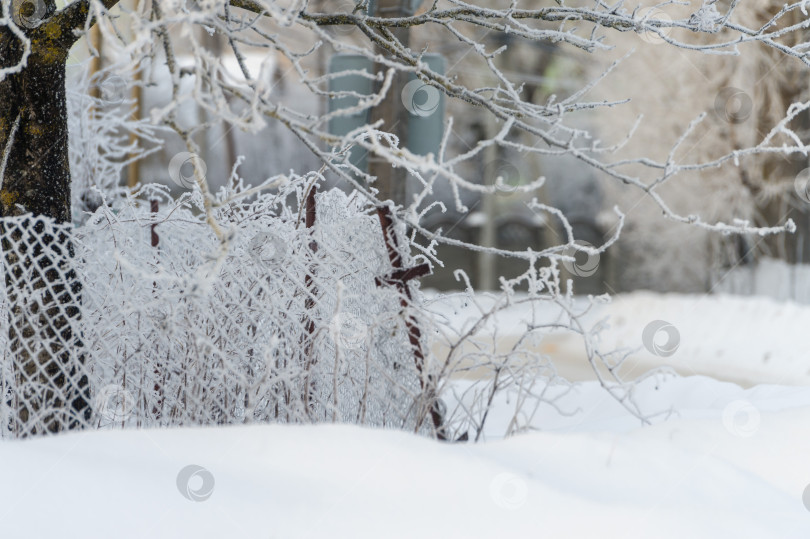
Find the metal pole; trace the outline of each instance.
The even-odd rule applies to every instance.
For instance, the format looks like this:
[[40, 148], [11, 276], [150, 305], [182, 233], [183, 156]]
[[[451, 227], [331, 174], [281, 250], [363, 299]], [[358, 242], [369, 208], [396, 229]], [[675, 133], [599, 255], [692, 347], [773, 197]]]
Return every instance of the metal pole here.
[[[373, 108], [370, 113], [370, 122], [383, 121], [382, 129], [396, 135], [400, 141], [400, 147], [404, 147], [408, 129], [408, 112], [401, 102], [401, 92], [407, 81], [408, 73], [398, 72], [394, 77], [391, 88], [379, 106]], [[383, 200], [391, 200], [397, 205], [405, 204], [407, 197], [407, 172], [403, 167], [394, 168], [386, 160], [372, 154], [368, 158], [369, 173], [377, 178], [374, 185], [379, 191], [378, 199]], [[378, 0], [371, 4], [373, 10], [370, 15], [381, 17], [394, 18], [408, 16], [410, 12], [408, 0]], [[392, 34], [404, 47], [409, 48], [409, 27], [391, 29]], [[382, 64], [375, 63], [374, 72], [385, 71], [386, 67]], [[377, 47], [377, 54], [391, 56], [385, 49]], [[380, 82], [375, 89], [379, 90]]]
[[[496, 247], [496, 203], [494, 193], [482, 193], [482, 211], [484, 215], [483, 223], [480, 229], [480, 245], [484, 247]], [[481, 251], [478, 256], [478, 285], [481, 290], [495, 290], [496, 278], [496, 260], [493, 254], [489, 252]], [[498, 155], [498, 148], [494, 143], [483, 149], [484, 171], [483, 183], [489, 186], [495, 185], [496, 178], [491, 176], [497, 170], [496, 163]], [[494, 124], [494, 118], [488, 114], [484, 114], [484, 135], [489, 141], [495, 136], [497, 128]]]

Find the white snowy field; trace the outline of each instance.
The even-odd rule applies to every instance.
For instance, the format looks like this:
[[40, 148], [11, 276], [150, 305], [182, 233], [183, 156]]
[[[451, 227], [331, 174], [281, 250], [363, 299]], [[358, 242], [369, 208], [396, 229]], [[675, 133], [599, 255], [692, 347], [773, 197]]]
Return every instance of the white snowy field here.
[[[810, 538], [810, 513], [802, 504], [802, 492], [810, 481], [810, 389], [769, 387], [747, 390], [705, 378], [674, 378], [649, 391], [659, 402], [672, 401], [683, 417], [642, 429], [637, 427], [590, 382], [577, 391], [584, 411], [573, 418], [557, 417], [555, 429], [482, 444], [443, 444], [400, 432], [367, 430], [352, 426], [262, 426], [192, 429], [91, 432], [0, 444], [0, 536], [7, 538], [96, 538], [362, 537], [735, 538]], [[199, 465], [203, 470], [178, 487], [178, 474], [188, 465]], [[211, 495], [202, 502], [186, 499], [190, 497]]]
[[[785, 385], [802, 361], [803, 328], [791, 320], [810, 321], [810, 308], [758, 299], [708, 298], [695, 306], [695, 298], [634, 294], [607, 307], [627, 314], [615, 339], [632, 339], [635, 327], [642, 328], [652, 316], [670, 321], [680, 329], [682, 346], [668, 361], [683, 360], [721, 372], [743, 366], [754, 376], [783, 383], [746, 388], [706, 376], [648, 378], [636, 388], [635, 399], [646, 413], [675, 410], [667, 420], [660, 415], [652, 426], [643, 427], [593, 381], [581, 383], [552, 406], [542, 405], [531, 423], [542, 431], [476, 444], [444, 444], [399, 432], [364, 429], [345, 425], [301, 426], [258, 425], [241, 427], [75, 433], [34, 440], [0, 443], [0, 538], [106, 538], [355, 537], [698, 538], [810, 538], [810, 513], [802, 499], [810, 481], [810, 387]], [[514, 403], [502, 398], [496, 404], [489, 428], [502, 433]], [[759, 353], [769, 353], [769, 360], [758, 364]]]
[[[683, 375], [705, 375], [749, 387], [761, 383], [810, 386], [810, 355], [807, 348], [807, 330], [810, 326], [810, 306], [762, 297], [687, 295], [636, 292], [613, 297], [610, 303], [597, 305], [583, 318], [588, 327], [602, 320], [607, 322], [597, 345], [604, 351], [619, 348], [632, 350], [621, 372], [625, 378], [634, 378], [656, 367], [668, 367]], [[537, 345], [537, 351], [550, 356], [560, 375], [570, 380], [595, 380], [594, 371], [587, 362], [582, 337], [569, 332], [554, 331]], [[489, 308], [493, 301], [479, 297], [480, 308], [458, 295], [438, 301], [432, 308], [459, 332], [479, 319], [481, 308]], [[496, 346], [502, 352], [508, 350], [519, 337], [532, 317], [532, 306], [517, 305], [498, 313]], [[643, 331], [653, 321], [667, 322], [678, 331], [677, 347], [673, 353], [665, 357], [655, 354], [643, 345]], [[535, 321], [548, 322], [560, 313], [557, 307], [534, 307]], [[667, 336], [662, 333], [657, 336], [665, 341]], [[436, 349], [437, 356], [444, 350]], [[583, 305], [584, 297], [577, 301]]]

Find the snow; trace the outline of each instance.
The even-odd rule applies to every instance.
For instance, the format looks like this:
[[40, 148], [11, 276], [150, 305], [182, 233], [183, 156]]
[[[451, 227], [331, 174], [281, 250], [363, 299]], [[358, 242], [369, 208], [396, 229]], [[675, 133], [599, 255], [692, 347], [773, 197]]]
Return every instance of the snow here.
[[612, 317], [611, 329], [605, 335], [605, 345], [640, 346], [640, 338], [644, 325], [655, 319], [666, 320], [676, 327], [681, 335], [678, 350], [671, 357], [659, 358], [642, 348], [636, 356], [639, 365], [668, 365], [685, 374], [706, 374], [719, 379], [731, 380], [746, 385], [761, 383], [800, 385], [810, 385], [810, 366], [803, 340], [806, 329], [810, 324], [810, 307], [790, 302], [780, 302], [764, 297], [747, 298], [731, 296], [685, 296], [638, 293], [619, 300], [606, 310]]
[[[735, 538], [810, 538], [810, 513], [801, 500], [810, 480], [807, 464], [810, 438], [810, 389], [802, 378], [795, 385], [759, 384], [748, 388], [702, 375], [682, 377], [672, 374], [647, 378], [636, 386], [633, 394], [641, 409], [654, 416], [652, 425], [644, 427], [593, 381], [581, 382], [551, 405], [541, 405], [530, 422], [539, 430], [500, 440], [496, 435], [512, 417], [514, 404], [506, 394], [497, 399], [482, 443], [447, 444], [396, 431], [365, 429], [348, 425], [294, 426], [269, 425], [153, 430], [98, 431], [0, 443], [0, 536], [4, 538], [50, 537], [193, 538], [236, 537], [396, 537]], [[616, 343], [638, 340], [646, 320], [664, 318], [678, 327], [682, 343], [675, 354], [657, 361], [683, 362], [700, 371], [744, 370], [746, 376], [788, 381], [801, 357], [802, 328], [810, 319], [810, 308], [758, 298], [663, 296], [641, 293], [618, 298], [591, 316], [615, 315], [611, 337]], [[465, 308], [444, 307], [462, 325]], [[203, 501], [193, 501], [195, 492], [211, 495]], [[202, 472], [181, 474], [191, 464]], [[770, 362], [758, 362], [761, 353], [770, 353]], [[459, 390], [472, 381], [457, 380]], [[508, 324], [521, 319], [516, 311]], [[649, 358], [639, 364], [655, 365]]]
[[[626, 378], [634, 378], [656, 367], [668, 367], [684, 375], [705, 375], [749, 387], [757, 384], [810, 385], [810, 365], [808, 361], [804, 336], [810, 324], [810, 306], [787, 301], [779, 301], [762, 296], [699, 295], [660, 294], [648, 292], [635, 292], [613, 297], [611, 302], [598, 304], [584, 318], [588, 327], [606, 319], [608, 324], [600, 335], [599, 348], [605, 351], [624, 347], [632, 351], [622, 371]], [[550, 356], [561, 375], [573, 380], [593, 380], [595, 375], [587, 363], [581, 337], [572, 333], [555, 332], [543, 339], [538, 349]], [[505, 351], [522, 333], [534, 314], [537, 321], [549, 322], [559, 315], [559, 309], [550, 304], [539, 311], [536, 305], [522, 304], [509, 308], [498, 315], [498, 350]], [[643, 346], [642, 337], [645, 326], [656, 320], [666, 321], [678, 329], [679, 339], [677, 350], [669, 357], [658, 356]], [[432, 308], [457, 331], [467, 327], [480, 316], [475, 306], [459, 295], [438, 301]], [[580, 297], [577, 302], [579, 310], [588, 300]], [[478, 299], [485, 307], [493, 304], [488, 299]]]
[[[726, 430], [718, 418], [680, 419], [624, 433], [608, 431], [541, 432], [483, 444], [444, 444], [400, 432], [363, 429], [351, 426], [260, 426], [194, 429], [90, 432], [22, 442], [4, 442], [0, 448], [0, 474], [4, 479], [0, 497], [2, 537], [285, 537], [673, 537], [809, 537], [810, 517], [800, 498], [810, 476], [803, 472], [810, 447], [810, 432], [794, 428], [810, 421], [810, 408], [766, 412], [755, 435], [743, 439]], [[216, 481], [210, 498], [200, 503], [184, 498], [175, 483], [180, 470], [191, 463], [206, 468]]]

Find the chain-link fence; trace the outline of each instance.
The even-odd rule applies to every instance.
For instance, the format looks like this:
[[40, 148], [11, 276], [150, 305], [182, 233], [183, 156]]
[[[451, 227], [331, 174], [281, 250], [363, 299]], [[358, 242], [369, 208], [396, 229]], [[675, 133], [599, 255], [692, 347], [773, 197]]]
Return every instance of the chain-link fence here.
[[5, 278], [0, 336], [4, 359], [0, 370], [2, 437], [19, 437], [68, 429], [273, 422], [348, 422], [434, 433], [440, 420], [431, 379], [424, 364], [424, 337], [410, 299], [420, 292], [407, 281], [415, 262], [396, 242], [408, 245], [401, 227], [387, 223], [384, 215], [336, 190], [316, 195], [303, 183], [273, 195], [261, 195], [253, 203], [223, 204], [216, 214], [227, 238], [217, 238], [194, 203], [165, 200], [158, 207], [128, 202], [113, 210], [105, 205], [79, 228], [60, 225], [40, 216], [2, 219]]

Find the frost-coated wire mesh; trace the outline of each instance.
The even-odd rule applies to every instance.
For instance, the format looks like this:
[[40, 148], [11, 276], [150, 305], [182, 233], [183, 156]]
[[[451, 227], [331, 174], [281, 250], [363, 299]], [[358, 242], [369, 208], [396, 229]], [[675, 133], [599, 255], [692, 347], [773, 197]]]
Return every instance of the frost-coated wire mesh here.
[[2, 409], [4, 423], [14, 434], [32, 434], [57, 431], [82, 425], [90, 419], [88, 372], [81, 336], [80, 310], [75, 299], [81, 294], [80, 278], [73, 266], [71, 231], [69, 226], [56, 224], [47, 218], [15, 217], [3, 219], [0, 225], [5, 265], [4, 310], [2, 332], [4, 359], [0, 373], [4, 405]]
[[[1, 374], [3, 437], [18, 437], [79, 427], [106, 428], [136, 426], [211, 425], [253, 422], [345, 422], [431, 432], [429, 382], [418, 366], [407, 322], [414, 314], [410, 305], [402, 306], [402, 289], [379, 281], [393, 271], [379, 220], [370, 207], [336, 189], [315, 196], [315, 222], [308, 227], [303, 218], [307, 185], [299, 184], [248, 203], [224, 205], [216, 214], [228, 237], [220, 242], [194, 203], [163, 200], [156, 214], [146, 204], [124, 203], [114, 211], [105, 205], [77, 229], [41, 218], [6, 218], [2, 222], [6, 283], [0, 329], [4, 355]], [[402, 253], [405, 265], [414, 263], [407, 253]], [[402, 228], [395, 234], [405, 242]]]

